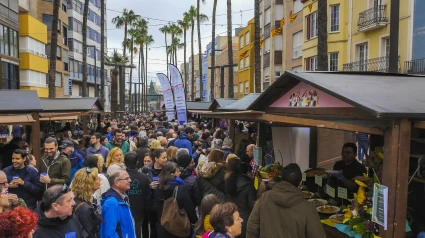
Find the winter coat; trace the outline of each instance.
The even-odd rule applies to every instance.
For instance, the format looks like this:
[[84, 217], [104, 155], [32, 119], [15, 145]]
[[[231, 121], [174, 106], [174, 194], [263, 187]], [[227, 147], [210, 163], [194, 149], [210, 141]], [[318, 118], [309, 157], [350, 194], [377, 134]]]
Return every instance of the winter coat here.
[[146, 175], [140, 172], [135, 169], [131, 169], [127, 168], [126, 170], [128, 173], [132, 181], [130, 185], [130, 189], [125, 193], [129, 196], [130, 207], [136, 224], [137, 223], [143, 221], [146, 211], [146, 206], [150, 199], [151, 194], [150, 190], [150, 182]]
[[198, 182], [196, 177], [192, 175], [192, 170], [190, 170], [186, 168], [180, 167], [181, 174], [180, 177], [184, 182], [184, 183], [187, 187], [188, 188], [189, 196], [191, 199], [192, 203], [195, 207], [200, 205], [202, 199], [202, 195], [199, 187]]
[[301, 190], [285, 181], [281, 181], [274, 186], [271, 190], [264, 193], [257, 201], [252, 211], [248, 221], [247, 230], [247, 238], [291, 238], [295, 237], [302, 238], [325, 238], [326, 236], [318, 214], [314, 206], [305, 199]]
[[27, 166], [24, 167], [23, 171], [23, 176], [18, 175], [18, 171], [12, 165], [2, 170], [6, 173], [9, 184], [13, 179], [14, 176], [19, 176], [23, 181], [24, 181], [24, 185], [20, 185], [16, 188], [8, 187], [8, 191], [13, 194], [16, 194], [18, 197], [23, 199], [28, 207], [32, 209], [35, 209], [37, 205], [37, 197], [41, 194], [43, 187], [42, 183], [40, 182], [40, 178], [38, 172], [34, 168]]
[[105, 222], [101, 223], [100, 230], [100, 234], [102, 238], [114, 238], [118, 237], [135, 238], [135, 227], [134, 220], [132, 216], [130, 207], [124, 200], [120, 194], [111, 188], [106, 192], [102, 196], [101, 205], [102, 203], [102, 216]]
[[[130, 146], [128, 142], [124, 140], [123, 140], [120, 148], [124, 156], [127, 152], [131, 151], [130, 150]], [[106, 145], [105, 147], [109, 149], [109, 150], [113, 150], [112, 149], [118, 146], [115, 145], [114, 138], [112, 138]]]
[[208, 236], [208, 238], [231, 238], [229, 235], [221, 233], [215, 232], [211, 232]]
[[204, 197], [209, 194], [213, 194], [220, 198], [220, 202], [227, 202], [227, 197], [225, 193], [225, 184], [224, 179], [225, 169], [223, 163], [219, 163], [204, 161], [199, 164], [198, 171], [199, 172], [198, 183]]
[[83, 168], [84, 159], [82, 155], [80, 154], [75, 150], [68, 156], [71, 164], [70, 181], [72, 181], [74, 175], [79, 169]]
[[184, 209], [186, 212], [191, 224], [197, 223], [198, 218], [196, 214], [195, 208], [190, 199], [187, 186], [185, 185], [178, 185], [172, 184], [174, 185], [170, 185], [165, 189], [158, 189], [155, 200], [156, 205], [157, 217], [157, 222], [158, 220], [157, 227], [158, 237], [176, 238], [178, 237], [170, 233], [161, 226], [161, 219], [164, 205], [164, 201], [172, 197], [175, 187], [178, 186], [177, 196], [176, 199], [180, 209]]
[[106, 160], [108, 155], [110, 151], [109, 149], [102, 145], [97, 149], [93, 147], [91, 147], [87, 148], [86, 153], [87, 156], [93, 154], [101, 154], [105, 161]]
[[5, 168], [11, 165], [12, 165], [12, 155], [15, 150], [20, 148], [17, 145], [8, 143], [10, 144], [6, 144], [3, 148], [0, 149], [0, 162], [2, 162], [2, 168]]
[[[83, 228], [83, 230], [87, 233], [89, 238], [96, 238], [99, 231], [100, 221], [99, 217], [95, 215], [96, 209], [94, 206], [79, 198], [75, 197], [74, 200], [76, 204], [75, 204], [73, 208], [74, 212]], [[78, 207], [79, 207], [77, 211], [74, 210]], [[86, 203], [84, 204], [80, 206], [81, 203]]]
[[[153, 182], [153, 178], [156, 177], [158, 178], [159, 177], [159, 173], [158, 173], [153, 169], [154, 163], [153, 161], [151, 164], [144, 166], [141, 170], [142, 173], [146, 174], [150, 182]], [[156, 189], [152, 189], [151, 191], [151, 195], [149, 205], [149, 212], [156, 212], [156, 205], [154, 201], [156, 194]]]
[[65, 184], [69, 185], [70, 183], [70, 179], [71, 165], [70, 161], [67, 157], [66, 155], [57, 153], [54, 157], [53, 160], [49, 166], [49, 164], [50, 160], [48, 159], [46, 155], [45, 155], [41, 158], [42, 162], [40, 164], [40, 168], [39, 172], [41, 173], [46, 172], [49, 176], [51, 180], [50, 184], [45, 184], [44, 189], [46, 190], [51, 186], [58, 184], [62, 185]]
[[162, 133], [164, 137], [165, 137], [168, 132], [168, 131], [165, 127], [161, 126], [159, 127], [154, 131], [155, 133], [160, 132]]
[[122, 163], [117, 163], [109, 165], [109, 167], [107, 169], [107, 175], [110, 176], [114, 173], [118, 171], [120, 169], [125, 169], [125, 165]]
[[174, 145], [176, 147], [180, 149], [181, 148], [187, 148], [189, 151], [189, 155], [192, 155], [192, 144], [190, 140], [189, 139], [188, 135], [184, 132], [180, 132], [179, 138], [175, 140]]
[[[248, 223], [248, 219], [256, 201], [256, 190], [254, 186], [253, 180], [247, 176], [242, 174], [238, 174], [236, 178], [237, 179], [236, 184], [236, 189], [235, 193], [227, 193], [229, 200], [237, 205], [240, 216], [243, 220], [242, 227], [242, 234], [237, 237], [243, 238], [245, 237], [247, 224]], [[229, 181], [229, 177], [227, 181]], [[226, 185], [227, 187], [227, 182]]]
[[140, 147], [136, 150], [136, 151], [138, 158], [138, 163], [137, 165], [138, 169], [142, 168], [144, 165], [144, 160], [145, 154], [148, 154], [149, 152], [149, 147], [147, 146], [142, 146]]
[[234, 153], [232, 149], [230, 148], [228, 148], [222, 147], [222, 151], [224, 152], [223, 161], [226, 162], [228, 155]]
[[74, 214], [70, 216], [63, 220], [59, 218], [47, 218], [44, 213], [45, 212], [40, 205], [35, 211], [39, 217], [38, 222], [38, 226], [36, 230], [33, 235], [33, 238], [43, 238], [47, 237], [52, 238], [63, 238], [67, 236], [65, 235], [70, 235], [74, 234], [77, 238], [81, 237], [84, 238], [89, 236], [84, 232], [82, 227], [78, 219]]

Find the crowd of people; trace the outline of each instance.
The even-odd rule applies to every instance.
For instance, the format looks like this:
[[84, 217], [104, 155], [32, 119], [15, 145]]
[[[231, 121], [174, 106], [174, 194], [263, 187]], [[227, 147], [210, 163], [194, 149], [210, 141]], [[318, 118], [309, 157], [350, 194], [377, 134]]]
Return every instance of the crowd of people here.
[[288, 164], [282, 171], [283, 178], [260, 184], [257, 191], [254, 182], [259, 165], [254, 162], [255, 133], [251, 124], [242, 122], [237, 125], [243, 131], [252, 134], [241, 141], [236, 150], [231, 138], [227, 136], [227, 126], [224, 120], [214, 129], [211, 123], [198, 121], [180, 125], [158, 115], [127, 115], [114, 119], [106, 117], [91, 135], [81, 137], [75, 123], [69, 123], [57, 133], [44, 133], [42, 140], [43, 158], [36, 159], [23, 148], [22, 138], [17, 137], [0, 149], [2, 168], [0, 172], [0, 238], [17, 237], [101, 237], [150, 238], [189, 237], [231, 238], [238, 237], [315, 237], [320, 238], [326, 236], [314, 207], [306, 201], [300, 189], [302, 174], [298, 164]]

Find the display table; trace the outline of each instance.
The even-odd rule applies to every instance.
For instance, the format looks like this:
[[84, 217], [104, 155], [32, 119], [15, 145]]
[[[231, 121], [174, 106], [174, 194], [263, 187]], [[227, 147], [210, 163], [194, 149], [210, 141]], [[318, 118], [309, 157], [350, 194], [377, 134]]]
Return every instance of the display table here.
[[350, 238], [349, 236], [341, 232], [335, 228], [327, 225], [326, 224], [322, 224], [327, 238]]

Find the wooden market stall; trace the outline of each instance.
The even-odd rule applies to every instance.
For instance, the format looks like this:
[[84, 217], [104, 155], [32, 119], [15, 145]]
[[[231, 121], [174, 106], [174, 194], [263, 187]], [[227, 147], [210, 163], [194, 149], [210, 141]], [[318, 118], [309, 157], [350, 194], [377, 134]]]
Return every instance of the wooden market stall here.
[[386, 231], [380, 230], [380, 237], [404, 237], [406, 224], [407, 203], [409, 172], [409, 161], [411, 157], [411, 143], [412, 131], [418, 128], [424, 128], [425, 108], [425, 98], [422, 93], [425, 88], [425, 78], [417, 76], [374, 73], [317, 72], [299, 72], [287, 71], [278, 79], [248, 107], [246, 111], [235, 113], [217, 112], [209, 113], [209, 116], [239, 119], [241, 114], [247, 120], [267, 121], [271, 123], [281, 123], [285, 125], [315, 128], [324, 128], [354, 132], [362, 132], [372, 135], [382, 136], [384, 152], [383, 175], [382, 184], [388, 187], [388, 226]]

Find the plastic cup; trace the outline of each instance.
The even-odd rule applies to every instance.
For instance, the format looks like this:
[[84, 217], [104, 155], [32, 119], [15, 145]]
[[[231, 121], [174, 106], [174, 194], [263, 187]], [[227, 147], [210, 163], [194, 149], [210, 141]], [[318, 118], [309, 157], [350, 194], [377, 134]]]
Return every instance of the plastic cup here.
[[47, 172], [42, 172], [41, 174], [42, 176], [46, 176], [47, 174]]
[[14, 176], [12, 177], [14, 181], [14, 179], [17, 179], [19, 178], [19, 176]]

